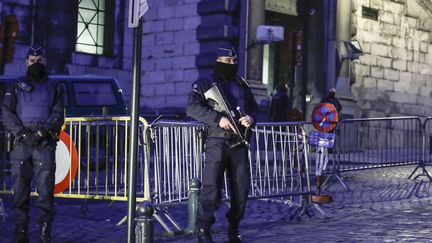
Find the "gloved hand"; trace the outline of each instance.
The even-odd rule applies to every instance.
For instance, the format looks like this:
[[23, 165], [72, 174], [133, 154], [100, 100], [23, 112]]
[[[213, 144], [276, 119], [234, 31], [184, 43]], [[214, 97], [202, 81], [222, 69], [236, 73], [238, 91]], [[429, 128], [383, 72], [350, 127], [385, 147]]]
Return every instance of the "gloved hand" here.
[[23, 133], [22, 137], [22, 141], [25, 145], [29, 147], [33, 147], [37, 145], [41, 141], [42, 137], [36, 132], [27, 131]]
[[41, 128], [39, 128], [37, 132], [37, 134], [42, 138], [40, 139], [44, 139], [46, 138], [48, 134], [45, 129]]

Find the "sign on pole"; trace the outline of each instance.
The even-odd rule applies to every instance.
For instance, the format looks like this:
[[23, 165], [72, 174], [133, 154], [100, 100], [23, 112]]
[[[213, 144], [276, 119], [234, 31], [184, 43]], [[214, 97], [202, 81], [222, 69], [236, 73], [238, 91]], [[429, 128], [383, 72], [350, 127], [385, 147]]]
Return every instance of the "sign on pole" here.
[[322, 132], [329, 132], [333, 131], [336, 127], [339, 119], [338, 118], [338, 114], [336, 109], [334, 105], [330, 103], [321, 103], [316, 106], [312, 112], [312, 123], [315, 129]]
[[149, 8], [148, 5], [147, 0], [129, 0], [129, 7], [128, 26], [130, 28], [134, 28], [138, 27], [138, 24], [141, 17], [146, 13]]

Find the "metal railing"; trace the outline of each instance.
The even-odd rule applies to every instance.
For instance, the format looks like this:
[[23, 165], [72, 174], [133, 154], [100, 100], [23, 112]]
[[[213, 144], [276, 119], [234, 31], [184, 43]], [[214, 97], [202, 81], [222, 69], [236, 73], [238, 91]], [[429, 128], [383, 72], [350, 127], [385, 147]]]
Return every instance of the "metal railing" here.
[[[127, 180], [128, 153], [129, 149], [128, 145], [130, 132], [130, 117], [107, 117], [75, 118], [69, 117], [65, 119], [65, 131], [69, 134], [71, 138], [69, 146], [72, 147], [73, 142], [77, 150], [77, 156], [78, 164], [75, 178], [70, 178], [69, 183], [69, 187], [64, 191], [55, 195], [57, 197], [91, 199], [118, 200], [123, 201], [127, 200]], [[147, 133], [148, 126], [146, 121], [140, 118], [139, 141], [139, 149], [137, 181], [137, 201], [150, 200], [150, 191], [148, 181], [148, 170], [149, 159], [147, 151], [147, 147], [149, 143]], [[11, 193], [10, 173], [6, 170], [0, 178], [1, 182], [0, 194], [7, 194]], [[2, 159], [0, 168], [10, 168], [10, 162]], [[72, 162], [72, 156], [70, 156], [70, 165]]]
[[258, 123], [254, 129], [249, 152], [250, 156], [251, 184], [250, 197], [255, 198], [285, 196], [290, 196], [302, 194], [307, 194], [311, 192], [309, 171], [310, 163], [307, 152], [308, 148], [306, 141], [306, 135], [301, 123]]
[[[201, 178], [204, 158], [204, 127], [201, 123], [160, 121], [149, 126], [144, 119], [140, 119], [137, 189], [137, 201], [152, 200], [157, 204], [166, 204], [185, 201], [188, 196], [189, 183], [192, 178]], [[422, 162], [431, 163], [431, 143], [432, 127], [430, 119], [426, 120], [423, 127], [418, 117], [396, 117], [389, 118], [351, 119], [343, 120], [337, 125], [335, 146], [330, 156], [333, 166], [329, 166], [327, 172], [337, 174], [341, 172], [411, 164], [418, 164]], [[78, 152], [78, 170], [75, 178], [71, 178], [69, 188], [55, 196], [60, 197], [114, 200], [127, 200], [127, 159], [130, 127], [129, 117], [95, 117], [91, 118], [66, 118], [66, 130], [76, 145]], [[311, 130], [310, 123], [258, 123], [253, 130], [249, 151], [251, 183], [250, 197], [254, 198], [304, 194], [310, 193], [310, 178], [313, 174], [314, 150], [306, 144], [306, 130]], [[10, 193], [10, 178], [8, 170], [9, 165], [7, 153], [3, 150], [1, 154], [0, 194]], [[5, 131], [0, 131], [1, 139], [5, 139]], [[1, 150], [7, 149], [2, 142]]]
[[188, 198], [188, 191], [190, 180], [194, 178], [201, 178], [201, 173], [203, 165], [203, 146], [204, 126], [200, 123], [172, 122], [165, 121], [161, 121], [151, 126], [152, 143], [148, 152], [152, 160], [149, 170], [151, 175], [150, 179], [150, 183], [152, 190], [152, 198], [156, 204], [168, 203], [184, 201]]
[[[306, 144], [304, 133], [300, 123], [282, 124], [259, 123], [254, 129], [250, 145], [249, 156], [251, 183], [250, 197], [256, 198], [260, 197], [272, 197], [284, 195], [292, 195], [305, 194], [310, 191], [309, 174], [309, 166], [307, 154], [304, 148]], [[194, 178], [201, 179], [204, 157], [203, 151], [204, 141], [204, 125], [200, 123], [170, 122], [162, 121], [152, 125], [152, 139], [154, 143], [150, 148], [150, 155], [153, 162], [150, 167], [151, 174], [154, 175], [152, 181], [150, 182], [155, 203], [160, 204], [185, 201], [188, 196], [189, 181]], [[225, 196], [229, 198], [227, 184], [225, 183]]]
[[334, 169], [338, 172], [359, 170], [421, 163], [423, 156], [423, 130], [421, 120], [417, 117], [390, 117], [388, 118], [347, 119], [340, 121], [336, 129], [336, 138], [334, 152], [335, 165]]
[[428, 117], [424, 122], [424, 164], [428, 165], [432, 164], [432, 117]]

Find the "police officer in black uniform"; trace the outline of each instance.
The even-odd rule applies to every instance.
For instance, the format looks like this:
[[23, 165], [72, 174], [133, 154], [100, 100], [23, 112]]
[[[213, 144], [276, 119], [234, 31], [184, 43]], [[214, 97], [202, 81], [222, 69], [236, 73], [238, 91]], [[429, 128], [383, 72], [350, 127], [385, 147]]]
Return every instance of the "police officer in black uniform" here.
[[336, 89], [334, 88], [330, 88], [328, 94], [319, 102], [322, 103], [329, 103], [335, 106], [336, 109], [338, 113], [340, 113], [342, 109], [342, 106], [339, 101], [336, 97]]
[[31, 181], [33, 179], [39, 195], [34, 204], [40, 209], [40, 215], [38, 221], [40, 232], [39, 242], [51, 242], [51, 224], [54, 212], [53, 201], [55, 178], [55, 152], [58, 135], [64, 122], [64, 92], [61, 84], [48, 79], [48, 72], [46, 66], [46, 61], [42, 47], [34, 44], [28, 51], [26, 60], [27, 66], [27, 75], [17, 80], [12, 84], [10, 89], [6, 94], [2, 105], [4, 126], [15, 136], [14, 145], [11, 155], [13, 190], [13, 205], [16, 226], [14, 242], [28, 242], [29, 202], [30, 204]]
[[273, 123], [274, 122], [284, 122], [288, 121], [289, 117], [288, 118], [289, 108], [289, 98], [287, 94], [287, 88], [285, 83], [280, 83], [276, 88], [276, 93], [272, 96], [270, 110], [271, 115]]
[[214, 214], [221, 201], [221, 192], [223, 184], [224, 172], [226, 170], [229, 182], [231, 206], [226, 215], [229, 223], [228, 236], [230, 242], [242, 242], [239, 233], [239, 223], [243, 216], [249, 190], [250, 176], [247, 146], [243, 143], [234, 146], [237, 142], [232, 134], [234, 127], [227, 117], [213, 109], [206, 99], [204, 93], [211, 88], [214, 83], [218, 85], [231, 107], [239, 107], [243, 114], [237, 123], [244, 128], [249, 128], [254, 125], [257, 105], [250, 89], [249, 84], [236, 74], [237, 68], [237, 58], [233, 47], [228, 46], [219, 48], [213, 74], [206, 77], [199, 78], [194, 84], [188, 101], [187, 114], [207, 125], [207, 136], [205, 144], [205, 163], [202, 186], [200, 194], [197, 220], [199, 228], [198, 237], [198, 242], [213, 242], [210, 231], [211, 226], [215, 221]]

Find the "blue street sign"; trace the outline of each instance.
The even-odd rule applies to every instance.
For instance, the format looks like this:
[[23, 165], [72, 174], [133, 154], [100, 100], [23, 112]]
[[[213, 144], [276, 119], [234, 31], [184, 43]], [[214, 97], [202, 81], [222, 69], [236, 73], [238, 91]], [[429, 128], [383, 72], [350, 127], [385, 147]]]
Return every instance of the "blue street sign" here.
[[329, 133], [314, 131], [310, 131], [309, 133], [308, 140], [308, 144], [315, 146], [321, 147], [332, 148], [334, 147], [335, 133]]

